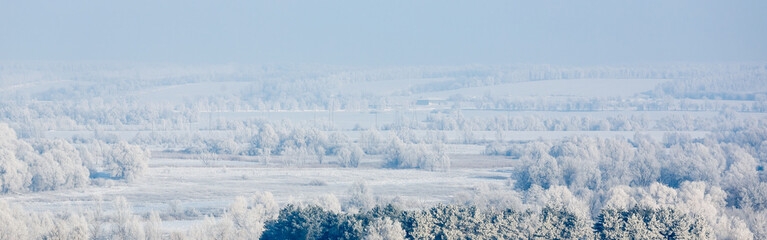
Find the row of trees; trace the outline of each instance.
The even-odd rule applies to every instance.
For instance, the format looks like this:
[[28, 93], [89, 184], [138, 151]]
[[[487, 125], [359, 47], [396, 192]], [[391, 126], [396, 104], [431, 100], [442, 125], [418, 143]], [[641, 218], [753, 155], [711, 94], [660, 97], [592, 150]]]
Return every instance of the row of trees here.
[[433, 112], [427, 116], [425, 123], [420, 126], [416, 124], [416, 129], [441, 130], [472, 130], [495, 131], [625, 131], [656, 130], [653, 125], [661, 125], [660, 120], [656, 121], [652, 121], [644, 115], [618, 116], [602, 118], [598, 117], [578, 116], [561, 117], [537, 115], [513, 116], [475, 117], [469, 118], [465, 117], [459, 112]]
[[[177, 130], [188, 130], [204, 128], [229, 129], [238, 125], [205, 118], [201, 112], [205, 110], [198, 106], [159, 104], [150, 104], [121, 100], [109, 100], [97, 99], [92, 101], [70, 102], [62, 102], [52, 106], [50, 102], [32, 102], [28, 103], [0, 102], [0, 120], [10, 123], [18, 130], [27, 129], [21, 136], [37, 136], [48, 130], [93, 130], [100, 129], [123, 130], [154, 130], [158, 131]], [[508, 117], [500, 116], [489, 118], [467, 118], [455, 111], [431, 112], [424, 122], [407, 123], [412, 129], [453, 130], [469, 129], [478, 130], [554, 131], [569, 130], [592, 131], [685, 130], [691, 126], [708, 131], [715, 119], [675, 114], [671, 116], [688, 123], [706, 121], [704, 125], [696, 125], [676, 123], [668, 119], [651, 119], [642, 114], [627, 116], [603, 117], [558, 117], [537, 115]], [[686, 101], [684, 107], [658, 107], [671, 101], [678, 101], [673, 99], [636, 100], [645, 106], [633, 106], [632, 102], [619, 99], [591, 99], [587, 105], [611, 105], [612, 100], [619, 104], [628, 104], [632, 106], [586, 108], [577, 106], [564, 108], [556, 107], [561, 104], [575, 104], [584, 100], [576, 99], [556, 102], [560, 100], [546, 100], [546, 102], [532, 102], [522, 99], [514, 100], [492, 99], [484, 100], [477, 106], [463, 104], [463, 108], [515, 111], [595, 111], [612, 110], [711, 111], [752, 111], [761, 112], [767, 102], [767, 98], [754, 102], [752, 107], [738, 107], [728, 103], [718, 103], [719, 107], [692, 107], [686, 105], [699, 104], [709, 104]], [[397, 128], [383, 123], [382, 128]], [[207, 126], [197, 126], [201, 123], [211, 121]], [[530, 101], [543, 101], [540, 99], [530, 99]], [[486, 101], [497, 102], [488, 104]]]
[[[488, 131], [495, 132], [495, 141], [503, 141], [507, 131], [718, 131], [735, 128], [763, 120], [729, 111], [722, 112], [712, 116], [695, 116], [684, 114], [674, 114], [651, 120], [645, 115], [636, 115], [601, 118], [568, 116], [564, 117], [535, 115], [523, 116], [465, 117], [459, 111], [453, 112], [435, 112], [430, 114], [425, 122], [415, 121], [404, 118], [382, 126], [383, 132], [372, 129], [357, 131], [353, 133], [335, 130], [331, 127], [306, 123], [292, 123], [288, 121], [269, 121], [262, 119], [221, 121], [212, 131], [155, 131], [138, 133], [130, 141], [136, 144], [157, 146], [170, 149], [186, 148], [187, 153], [205, 153], [228, 154], [256, 156], [261, 155], [280, 155], [299, 154], [322, 156], [336, 156], [340, 148], [354, 148], [357, 144], [368, 154], [382, 154], [390, 142], [392, 134], [407, 143], [423, 143], [432, 144], [448, 142], [448, 134], [462, 143], [476, 143], [477, 137], [474, 131]], [[96, 138], [109, 142], [118, 142], [120, 137], [101, 131], [94, 131]], [[356, 142], [351, 136], [359, 135]]]
[[123, 197], [114, 198], [112, 212], [103, 212], [100, 205], [96, 209], [82, 214], [70, 212], [58, 214], [47, 213], [30, 213], [0, 200], [0, 219], [4, 224], [0, 226], [0, 239], [223, 239], [379, 239], [383, 240], [406, 239], [621, 239], [630, 238], [653, 239], [713, 239], [712, 231], [701, 217], [682, 213], [670, 208], [652, 208], [604, 209], [596, 221], [581, 218], [564, 208], [547, 206], [538, 211], [529, 210], [519, 211], [513, 209], [483, 210], [473, 206], [447, 205], [438, 205], [424, 209], [405, 210], [395, 205], [380, 205], [363, 212], [355, 213], [340, 212], [331, 206], [289, 204], [281, 210], [277, 208], [269, 193], [255, 195], [251, 198], [237, 197], [221, 217], [215, 218], [209, 216], [186, 231], [166, 233], [162, 229], [162, 218], [160, 213], [153, 211], [143, 218], [132, 212], [131, 204]]
[[5, 124], [0, 123], [0, 193], [22, 192], [29, 191], [41, 191], [80, 187], [90, 184], [91, 178], [98, 177], [98, 172], [102, 172], [113, 179], [120, 179], [133, 180], [143, 173], [147, 166], [149, 153], [137, 146], [122, 142], [115, 144], [109, 145], [102, 142], [73, 144], [60, 139], [53, 140], [39, 139], [28, 141], [18, 139], [14, 131]]
[[388, 152], [385, 157], [386, 166], [394, 168], [417, 168], [431, 171], [440, 170], [445, 171], [450, 169], [450, 160], [445, 150], [445, 146], [442, 144], [428, 145], [421, 143], [416, 144], [406, 143], [394, 136], [388, 148]]
[[142, 144], [166, 144], [178, 146], [188, 146], [182, 152], [193, 154], [220, 154], [262, 156], [283, 156], [301, 158], [307, 156], [316, 159], [321, 165], [326, 158], [336, 159], [335, 163], [343, 167], [357, 167], [363, 158], [367, 155], [383, 155], [386, 161], [385, 167], [400, 168], [418, 168], [430, 170], [444, 170], [449, 169], [450, 161], [444, 149], [446, 137], [435, 132], [431, 132], [425, 137], [418, 136], [410, 129], [385, 133], [374, 130], [361, 131], [357, 141], [352, 141], [344, 132], [330, 132], [322, 131], [316, 128], [304, 128], [285, 123], [275, 124], [263, 121], [248, 124], [246, 128], [233, 132], [220, 132], [209, 135], [182, 133], [176, 136], [164, 137], [157, 134], [137, 136], [133, 141]]
[[424, 210], [403, 210], [391, 205], [374, 207], [371, 211], [355, 214], [334, 213], [315, 206], [301, 207], [289, 205], [282, 209], [277, 219], [267, 222], [261, 239], [592, 239], [622, 239], [629, 238], [652, 239], [714, 239], [711, 230], [703, 220], [697, 217], [680, 213], [672, 209], [665, 208], [655, 209], [650, 208], [608, 209], [604, 210], [593, 224], [589, 220], [580, 218], [565, 209], [553, 207], [545, 207], [539, 211], [516, 211], [512, 209], [506, 209], [499, 211], [489, 211], [470, 206], [448, 205], [438, 205]]
[[[453, 204], [402, 208], [399, 201], [395, 199], [393, 204], [377, 207], [371, 191], [364, 183], [357, 182], [350, 187], [343, 205], [333, 195], [321, 196], [303, 202], [291, 203], [276, 214], [276, 204], [263, 204], [266, 194], [258, 194], [250, 198], [238, 198], [222, 216], [215, 218], [209, 217], [186, 233], [187, 237], [227, 239], [239, 239], [245, 233], [251, 240], [259, 236], [263, 239], [326, 239], [330, 238], [353, 239], [460, 239], [490, 238], [511, 239], [583, 239], [587, 238], [610, 239], [635, 238], [655, 239], [659, 238], [724, 239], [759, 239], [765, 236], [765, 211], [749, 213], [739, 209], [725, 210], [725, 193], [720, 189], [702, 182], [685, 182], [677, 189], [657, 183], [647, 187], [616, 186], [604, 192], [572, 192], [565, 186], [554, 186], [544, 189], [536, 185], [525, 191], [502, 188], [489, 189], [477, 186], [475, 195], [468, 197], [457, 197]], [[245, 230], [244, 226], [256, 226], [255, 230]], [[593, 214], [588, 213], [593, 206]]]
[[767, 101], [761, 97], [750, 99], [744, 102], [733, 102], [704, 99], [697, 100], [683, 99], [678, 99], [667, 96], [662, 98], [638, 97], [581, 97], [551, 98], [504, 96], [484, 96], [480, 98], [475, 98], [458, 102], [457, 106], [470, 109], [502, 110], [511, 111], [553, 111], [557, 112], [572, 111], [645, 111], [649, 112], [656, 111], [708, 111], [715, 112], [727, 110], [733, 110], [741, 112], [764, 112]]
[[[677, 188], [683, 181], [702, 181], [724, 188], [729, 194], [729, 204], [736, 206], [744, 204], [751, 206], [763, 206], [767, 204], [767, 196], [760, 196], [767, 180], [767, 173], [763, 170], [767, 162], [738, 145], [730, 143], [721, 143], [707, 139], [694, 140], [683, 136], [668, 135], [666, 143], [660, 143], [646, 136], [637, 135], [631, 140], [608, 138], [574, 137], [555, 142], [531, 142], [522, 147], [511, 148], [506, 153], [520, 158], [521, 167], [517, 168], [513, 176], [519, 189], [528, 190], [533, 184], [546, 188], [557, 185], [564, 185], [574, 189], [603, 190], [619, 185], [638, 186], [648, 186], [656, 182]], [[761, 154], [762, 148], [760, 143], [758, 150], [752, 150]]]

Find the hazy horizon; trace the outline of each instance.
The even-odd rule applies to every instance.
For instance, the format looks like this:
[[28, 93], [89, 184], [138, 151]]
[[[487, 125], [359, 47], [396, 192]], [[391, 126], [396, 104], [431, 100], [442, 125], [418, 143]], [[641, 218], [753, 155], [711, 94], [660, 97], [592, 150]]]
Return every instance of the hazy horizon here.
[[411, 65], [512, 64], [516, 63], [582, 65], [688, 62], [698, 63], [721, 62], [750, 62], [767, 60], [767, 28], [762, 27], [767, 20], [767, 3], [759, 1], [718, 2], [708, 1], [590, 1], [585, 3], [565, 1], [546, 1], [527, 3], [501, 1], [463, 2], [422, 1], [366, 2], [344, 1], [316, 2], [280, 1], [270, 2], [238, 2], [218, 3], [198, 1], [132, 1], [106, 2], [72, 1], [56, 3], [26, 2], [0, 2], [0, 61], [109, 61], [199, 63], [312, 64], [351, 65]]

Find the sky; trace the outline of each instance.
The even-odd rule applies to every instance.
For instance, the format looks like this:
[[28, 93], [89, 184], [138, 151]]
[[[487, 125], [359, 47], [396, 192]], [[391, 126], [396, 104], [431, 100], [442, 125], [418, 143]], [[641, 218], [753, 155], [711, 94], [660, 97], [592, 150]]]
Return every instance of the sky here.
[[704, 0], [602, 0], [586, 1], [560, 0], [513, 1], [509, 0], [487, 1], [416, 0], [314, 1], [281, 0], [275, 1], [116, 0], [22, 1], [0, 0], [0, 61], [120, 61], [145, 62], [370, 65], [437, 65], [530, 63], [537, 64], [580, 65], [703, 62], [750, 62], [767, 60], [767, 0], [708, 1]]

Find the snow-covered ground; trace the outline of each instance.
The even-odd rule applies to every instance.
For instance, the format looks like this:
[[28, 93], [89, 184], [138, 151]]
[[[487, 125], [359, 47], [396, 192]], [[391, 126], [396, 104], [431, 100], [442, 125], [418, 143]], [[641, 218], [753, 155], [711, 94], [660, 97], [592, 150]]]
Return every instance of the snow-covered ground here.
[[[98, 199], [103, 199], [102, 207], [108, 211], [112, 207], [110, 201], [119, 196], [124, 196], [133, 204], [135, 213], [142, 215], [154, 210], [161, 212], [167, 211], [171, 202], [179, 200], [183, 209], [194, 209], [202, 214], [216, 214], [226, 207], [238, 196], [249, 196], [255, 193], [267, 191], [272, 193], [279, 204], [309, 200], [325, 194], [334, 194], [342, 203], [346, 198], [347, 190], [354, 182], [361, 181], [367, 184], [380, 202], [389, 202], [395, 197], [416, 206], [452, 201], [454, 195], [480, 185], [489, 184], [504, 186], [510, 176], [506, 169], [513, 167], [518, 160], [505, 157], [461, 154], [452, 156], [454, 168], [445, 172], [434, 172], [412, 169], [392, 169], [380, 168], [381, 161], [379, 157], [365, 158], [361, 168], [340, 168], [332, 164], [296, 166], [286, 166], [243, 161], [217, 160], [206, 166], [201, 160], [178, 158], [154, 158], [149, 161], [150, 167], [144, 176], [132, 183], [116, 183], [112, 186], [90, 186], [82, 188], [11, 195], [3, 195], [1, 199], [20, 205], [29, 210], [58, 212], [63, 209], [94, 209]], [[173, 220], [162, 223], [168, 230], [181, 229], [200, 220]], [[272, 158], [271, 162], [279, 162], [280, 158]]]

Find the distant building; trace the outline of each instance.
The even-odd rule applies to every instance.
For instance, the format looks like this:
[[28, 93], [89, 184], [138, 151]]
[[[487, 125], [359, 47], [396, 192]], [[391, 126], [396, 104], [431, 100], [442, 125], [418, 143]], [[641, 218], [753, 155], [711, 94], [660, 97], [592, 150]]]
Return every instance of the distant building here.
[[415, 104], [419, 106], [430, 106], [443, 105], [447, 103], [447, 100], [443, 99], [418, 99]]

